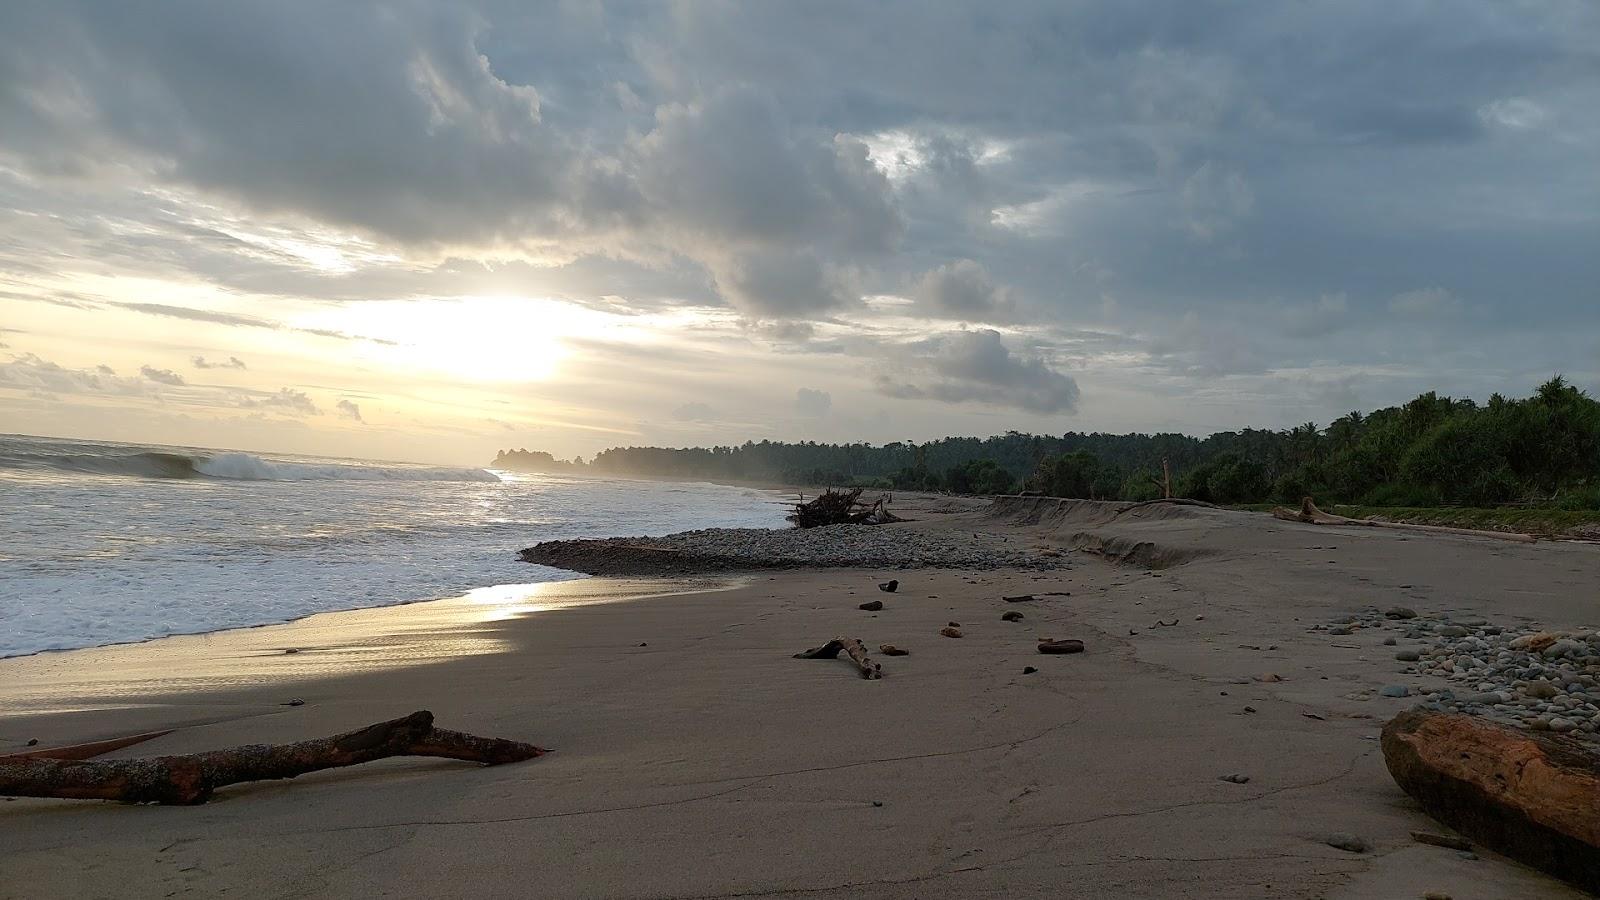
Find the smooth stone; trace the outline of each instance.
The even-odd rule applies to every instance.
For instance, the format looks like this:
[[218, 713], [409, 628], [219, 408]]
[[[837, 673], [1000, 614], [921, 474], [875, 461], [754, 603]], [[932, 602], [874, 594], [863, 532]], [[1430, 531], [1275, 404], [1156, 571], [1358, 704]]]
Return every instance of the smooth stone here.
[[1564, 733], [1573, 731], [1577, 724], [1566, 718], [1557, 717], [1551, 719], [1549, 725], [1551, 731], [1558, 733]]
[[1412, 609], [1405, 607], [1396, 606], [1391, 608], [1384, 613], [1386, 618], [1396, 620], [1405, 620], [1417, 618], [1417, 613]]
[[1250, 782], [1250, 776], [1237, 773], [1231, 773], [1219, 777], [1219, 780], [1237, 784], [1244, 784]]
[[1362, 838], [1354, 834], [1343, 832], [1336, 832], [1329, 835], [1324, 839], [1324, 843], [1332, 847], [1354, 853], [1365, 853], [1370, 849], [1370, 845]]
[[1410, 691], [1408, 687], [1404, 685], [1386, 685], [1378, 690], [1381, 696], [1393, 698], [1400, 698], [1410, 696]]
[[1404, 650], [1395, 654], [1395, 659], [1399, 661], [1408, 662], [1412, 662], [1420, 660], [1420, 653], [1415, 650]]
[[1441, 627], [1438, 631], [1440, 635], [1448, 638], [1453, 637], [1464, 637], [1468, 635], [1468, 630], [1464, 627], [1453, 625]]

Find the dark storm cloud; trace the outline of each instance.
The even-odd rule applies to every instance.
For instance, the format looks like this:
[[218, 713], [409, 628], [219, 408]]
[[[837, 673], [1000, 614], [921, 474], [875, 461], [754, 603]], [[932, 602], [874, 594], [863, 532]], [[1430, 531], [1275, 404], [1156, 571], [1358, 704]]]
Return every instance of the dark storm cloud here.
[[[86, 258], [164, 267], [260, 292], [343, 300], [416, 295], [492, 278], [600, 307], [636, 311], [686, 304], [727, 303], [780, 341], [838, 350], [849, 342], [812, 340], [802, 327], [861, 312], [863, 295], [904, 294], [932, 337], [914, 357], [951, 369], [989, 338], [941, 335], [940, 319], [1054, 330], [1092, 326], [1126, 336], [1132, 347], [1104, 352], [1183, 380], [1270, 373], [1296, 361], [1371, 371], [1439, 334], [1507, 377], [1578, 361], [1569, 335], [1595, 331], [1600, 262], [1600, 124], [1600, 8], [1585, 2], [1388, 2], [1069, 4], [1056, 3], [556, 4], [189, 3], [152, 6], [22, 1], [0, 10], [0, 183], [0, 200], [20, 214], [1, 218], [0, 271], [37, 275], [41, 248], [21, 236], [46, 225], [66, 248], [53, 267]], [[248, 240], [169, 193], [354, 233], [416, 261], [324, 272], [273, 241]], [[1076, 398], [1039, 358], [1008, 375], [1038, 411], [1070, 409]], [[946, 375], [950, 383], [889, 379], [889, 391], [966, 402], [1001, 382]], [[1508, 333], [1535, 355], [1511, 368], [1489, 351]], [[142, 303], [146, 314], [196, 316]]]

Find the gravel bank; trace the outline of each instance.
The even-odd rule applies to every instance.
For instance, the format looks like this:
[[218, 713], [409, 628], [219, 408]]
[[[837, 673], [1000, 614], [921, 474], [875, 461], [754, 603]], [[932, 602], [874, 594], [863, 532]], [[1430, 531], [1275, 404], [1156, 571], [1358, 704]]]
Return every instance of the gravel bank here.
[[763, 569], [845, 567], [885, 569], [942, 568], [969, 569], [1047, 569], [1067, 567], [1066, 559], [1057, 552], [1022, 549], [1003, 544], [994, 537], [954, 531], [927, 532], [903, 528], [853, 525], [839, 525], [805, 529], [705, 529], [656, 537], [550, 541], [520, 551], [522, 560], [597, 575], [676, 575]]
[[1427, 617], [1400, 606], [1381, 612], [1375, 609], [1312, 629], [1337, 637], [1361, 630], [1384, 629], [1394, 634], [1384, 642], [1396, 661], [1407, 664], [1400, 670], [1403, 675], [1427, 678], [1430, 683], [1400, 682], [1384, 686], [1379, 693], [1393, 697], [1419, 695], [1423, 706], [1433, 710], [1471, 714], [1530, 729], [1569, 733], [1586, 738], [1600, 734], [1600, 631], [1586, 630], [1555, 632], [1495, 625], [1480, 617]]

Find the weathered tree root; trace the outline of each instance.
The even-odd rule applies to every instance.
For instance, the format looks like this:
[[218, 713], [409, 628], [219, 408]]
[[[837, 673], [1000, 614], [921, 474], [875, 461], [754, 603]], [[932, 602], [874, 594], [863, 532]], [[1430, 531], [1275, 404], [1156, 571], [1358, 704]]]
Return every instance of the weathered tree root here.
[[1271, 512], [1272, 516], [1281, 520], [1323, 525], [1345, 525], [1384, 528], [1467, 536], [1484, 537], [1533, 544], [1538, 538], [1531, 534], [1478, 529], [1395, 522], [1386, 522], [1369, 519], [1357, 519], [1324, 512], [1314, 504], [1312, 497], [1304, 497], [1299, 510], [1276, 506]]
[[432, 756], [494, 765], [536, 758], [548, 751], [532, 745], [434, 728], [432, 712], [418, 711], [408, 716], [332, 737], [279, 745], [253, 745], [194, 754], [106, 761], [0, 757], [0, 795], [187, 805], [203, 803], [219, 788], [240, 782], [292, 778], [309, 772], [364, 763], [395, 756]]
[[1591, 891], [1600, 891], [1600, 753], [1569, 737], [1511, 729], [1476, 717], [1414, 709], [1395, 716], [1383, 729], [1381, 746], [1388, 769], [1398, 785], [1436, 819], [1475, 842]]
[[881, 679], [881, 665], [872, 662], [860, 640], [851, 638], [836, 638], [819, 647], [795, 654], [794, 659], [835, 659], [841, 651], [845, 652], [864, 679]]

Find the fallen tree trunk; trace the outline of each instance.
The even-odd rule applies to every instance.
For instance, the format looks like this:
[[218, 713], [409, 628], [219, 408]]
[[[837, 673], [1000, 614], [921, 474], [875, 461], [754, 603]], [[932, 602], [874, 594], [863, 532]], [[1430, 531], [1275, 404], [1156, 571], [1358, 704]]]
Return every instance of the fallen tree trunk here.
[[1324, 512], [1318, 508], [1310, 497], [1305, 497], [1299, 510], [1275, 507], [1270, 514], [1282, 520], [1322, 525], [1346, 525], [1398, 529], [1434, 533], [1494, 538], [1525, 543], [1535, 543], [1538, 539], [1533, 534], [1396, 522], [1386, 522], [1367, 519], [1357, 519]]
[[856, 667], [863, 678], [872, 679], [881, 678], [881, 665], [872, 662], [860, 640], [851, 638], [836, 638], [819, 647], [795, 654], [793, 658], [804, 659], [836, 659], [841, 651], [845, 653]]
[[308, 772], [353, 765], [395, 756], [426, 756], [456, 759], [493, 765], [535, 758], [547, 752], [533, 745], [434, 728], [432, 713], [422, 711], [337, 736], [282, 745], [253, 745], [194, 754], [119, 760], [96, 761], [41, 758], [0, 758], [0, 795], [191, 805], [205, 802], [218, 788], [241, 782], [292, 778]]
[[1388, 769], [1401, 788], [1416, 799], [1430, 815], [1473, 841], [1591, 891], [1600, 892], [1600, 753], [1570, 737], [1521, 731], [1469, 716], [1413, 710], [1396, 715], [1382, 730], [1382, 748]]

